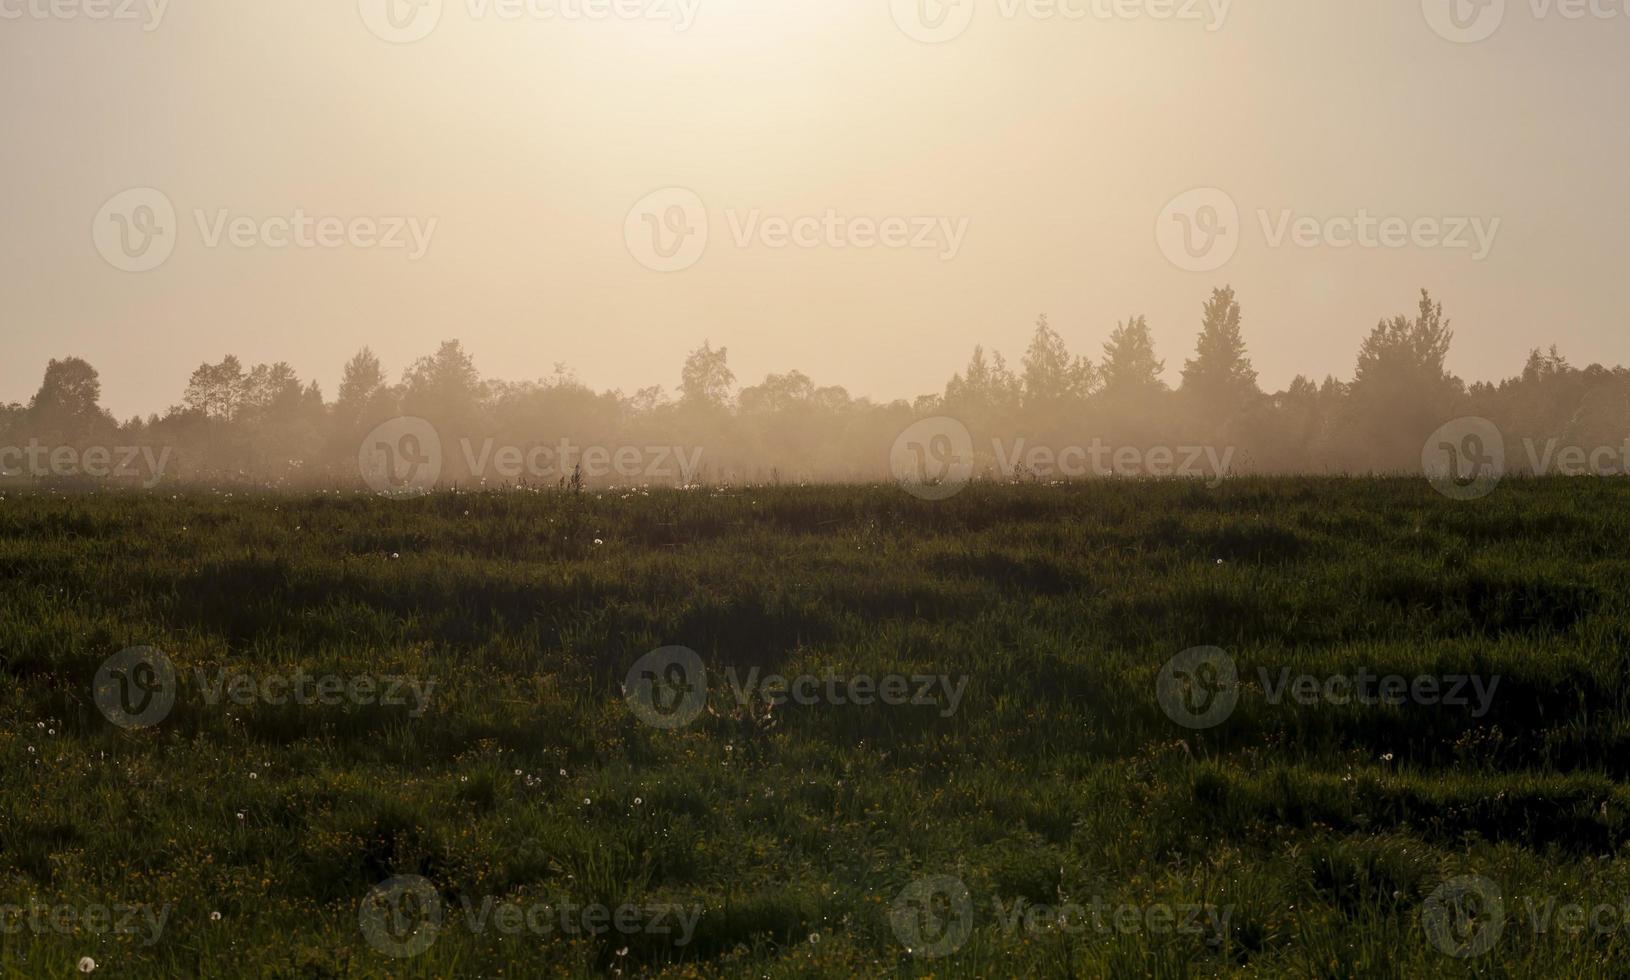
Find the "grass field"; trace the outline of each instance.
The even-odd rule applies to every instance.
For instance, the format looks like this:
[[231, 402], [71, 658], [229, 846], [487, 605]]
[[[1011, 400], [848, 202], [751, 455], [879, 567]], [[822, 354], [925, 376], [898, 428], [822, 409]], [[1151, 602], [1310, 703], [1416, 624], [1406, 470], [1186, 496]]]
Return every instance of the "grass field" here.
[[[1421, 480], [1240, 479], [1216, 487], [1174, 482], [970, 487], [950, 501], [922, 502], [893, 487], [444, 493], [422, 498], [6, 494], [0, 507], [0, 973], [67, 976], [88, 956], [98, 976], [693, 976], [1607, 976], [1630, 960], [1630, 723], [1630, 485], [1620, 481], [1509, 481], [1484, 501], [1451, 502]], [[738, 686], [786, 676], [796, 697], [774, 706]], [[1371, 675], [1382, 704], [1342, 696]]]

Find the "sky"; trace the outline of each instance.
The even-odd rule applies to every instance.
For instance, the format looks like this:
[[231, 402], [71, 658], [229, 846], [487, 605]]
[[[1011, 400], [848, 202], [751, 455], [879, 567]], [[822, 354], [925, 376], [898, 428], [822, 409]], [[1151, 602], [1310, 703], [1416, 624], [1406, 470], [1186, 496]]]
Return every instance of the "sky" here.
[[1399, 0], [1345, 4], [1284, 0], [409, 0], [0, 0], [0, 330], [0, 402], [27, 401], [51, 357], [83, 356], [101, 371], [105, 405], [122, 419], [178, 404], [192, 369], [231, 352], [248, 364], [285, 360], [332, 397], [345, 360], [368, 344], [394, 376], [449, 337], [461, 340], [485, 376], [517, 381], [549, 376], [563, 362], [594, 389], [675, 388], [685, 354], [706, 340], [725, 346], [740, 384], [791, 369], [879, 401], [939, 391], [979, 343], [1017, 363], [1042, 312], [1076, 352], [1096, 357], [1117, 321], [1144, 314], [1175, 382], [1211, 288], [1231, 283], [1244, 307], [1246, 337], [1265, 389], [1282, 389], [1296, 373], [1350, 377], [1360, 341], [1380, 318], [1413, 311], [1422, 286], [1442, 301], [1458, 332], [1448, 366], [1469, 381], [1514, 375], [1531, 347], [1558, 344], [1575, 364], [1630, 362], [1623, 270], [1630, 150], [1630, 0]]

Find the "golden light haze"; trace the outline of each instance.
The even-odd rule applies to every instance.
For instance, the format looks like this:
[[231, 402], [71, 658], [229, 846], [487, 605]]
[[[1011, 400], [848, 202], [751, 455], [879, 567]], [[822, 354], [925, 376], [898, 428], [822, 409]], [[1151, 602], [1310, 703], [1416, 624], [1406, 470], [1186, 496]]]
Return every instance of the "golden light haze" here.
[[[522, 381], [567, 363], [593, 388], [675, 387], [684, 355], [705, 338], [727, 347], [742, 385], [791, 368], [878, 400], [940, 391], [979, 342], [1017, 359], [1044, 310], [1075, 352], [1095, 357], [1116, 320], [1147, 314], [1171, 381], [1189, 354], [1210, 288], [1231, 282], [1245, 308], [1245, 338], [1268, 391], [1297, 374], [1351, 376], [1357, 345], [1381, 317], [1407, 311], [1424, 285], [1451, 310], [1458, 336], [1448, 366], [1468, 380], [1514, 375], [1532, 345], [1558, 343], [1575, 364], [1626, 361], [1623, 277], [1628, 127], [1614, 124], [1630, 86], [1630, 18], [1573, 17], [1514, 1], [1498, 34], [1460, 45], [1434, 32], [1419, 0], [1377, 4], [1234, 2], [1221, 20], [1114, 16], [1164, 5], [1063, 4], [1083, 17], [1035, 16], [1049, 7], [981, 1], [962, 35], [935, 45], [910, 37], [887, 0], [672, 0], [637, 18], [501, 17], [475, 0], [449, 0], [428, 37], [400, 45], [374, 36], [352, 1], [169, 3], [159, 23], [22, 15], [0, 19], [0, 167], [8, 178], [0, 236], [0, 303], [11, 355], [0, 366], [0, 401], [26, 400], [50, 357], [79, 354], [101, 369], [106, 407], [122, 418], [176, 404], [194, 366], [232, 352], [248, 363], [286, 360], [332, 395], [345, 359], [367, 343], [393, 373], [457, 336], [487, 376]], [[1459, 248], [1272, 245], [1261, 218], [1353, 216], [1499, 220], [1487, 257]], [[206, 233], [218, 219], [290, 217], [434, 220], [427, 254], [377, 247], [239, 247]], [[826, 216], [943, 221], [966, 229], [957, 251], [819, 242], [809, 248], [735, 239], [756, 211], [758, 221]], [[174, 254], [151, 272], [121, 272], [98, 254], [91, 222], [110, 197], [139, 186], [162, 190], [178, 213]], [[1168, 202], [1190, 188], [1220, 188], [1240, 207], [1238, 254], [1216, 271], [1185, 272], [1156, 247], [1155, 223]], [[709, 235], [702, 259], [680, 272], [649, 271], [624, 236], [631, 207], [661, 188], [688, 188], [706, 205]], [[683, 6], [695, 17], [685, 30], [666, 17]]]

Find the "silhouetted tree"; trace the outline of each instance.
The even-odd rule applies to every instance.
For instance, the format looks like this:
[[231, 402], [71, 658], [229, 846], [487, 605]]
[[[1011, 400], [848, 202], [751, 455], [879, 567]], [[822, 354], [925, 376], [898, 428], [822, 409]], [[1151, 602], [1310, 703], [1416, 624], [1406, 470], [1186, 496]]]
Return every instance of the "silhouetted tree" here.
[[1185, 362], [1180, 389], [1206, 417], [1220, 421], [1231, 417], [1260, 397], [1256, 373], [1247, 354], [1241, 331], [1241, 309], [1231, 286], [1215, 290], [1205, 306], [1202, 326], [1196, 346], [1196, 357]]
[[1114, 395], [1140, 394], [1156, 391], [1165, 391], [1166, 387], [1160, 376], [1164, 369], [1164, 362], [1156, 357], [1152, 335], [1144, 317], [1138, 316], [1118, 325], [1104, 346], [1105, 354], [1101, 369], [1104, 393]]
[[715, 351], [707, 341], [703, 346], [689, 354], [683, 367], [680, 387], [681, 401], [686, 407], [701, 408], [723, 408], [729, 403], [731, 389], [736, 379], [727, 365], [727, 348], [721, 347]]
[[74, 443], [112, 430], [115, 424], [113, 417], [100, 407], [101, 387], [98, 372], [86, 361], [76, 356], [59, 360], [54, 359], [49, 362], [40, 387], [29, 403], [25, 424], [32, 434], [55, 441]]
[[193, 372], [184, 396], [184, 403], [187, 409], [212, 420], [226, 420], [236, 416], [241, 405], [246, 391], [246, 380], [241, 363], [235, 355], [226, 355], [218, 365], [203, 364]]
[[1042, 314], [1038, 319], [1030, 345], [1022, 362], [1023, 370], [1024, 400], [1027, 407], [1040, 410], [1057, 406], [1067, 399], [1088, 397], [1097, 383], [1094, 366], [1084, 358], [1071, 359], [1063, 338], [1050, 325], [1046, 315]]

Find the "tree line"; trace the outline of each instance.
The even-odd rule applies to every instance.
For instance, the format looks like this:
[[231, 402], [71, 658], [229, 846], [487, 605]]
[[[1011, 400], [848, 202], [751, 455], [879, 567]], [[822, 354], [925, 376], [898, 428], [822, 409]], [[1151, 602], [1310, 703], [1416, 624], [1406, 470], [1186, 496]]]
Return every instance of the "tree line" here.
[[[890, 448], [903, 430], [924, 417], [954, 417], [973, 434], [980, 473], [992, 472], [991, 440], [1022, 440], [1032, 445], [1079, 445], [1089, 440], [1131, 447], [1198, 445], [1233, 447], [1232, 470], [1245, 473], [1359, 473], [1419, 471], [1423, 443], [1447, 420], [1468, 416], [1488, 418], [1518, 444], [1630, 447], [1630, 369], [1593, 365], [1577, 369], [1554, 347], [1533, 350], [1518, 375], [1496, 382], [1466, 383], [1445, 368], [1454, 333], [1442, 307], [1424, 289], [1415, 312], [1381, 320], [1360, 345], [1351, 380], [1298, 376], [1281, 392], [1262, 391], [1246, 345], [1243, 309], [1232, 288], [1215, 289], [1201, 309], [1195, 349], [1171, 388], [1145, 317], [1132, 315], [1112, 329], [1097, 358], [1071, 353], [1062, 335], [1041, 315], [1018, 366], [980, 346], [938, 394], [878, 403], [793, 370], [739, 387], [724, 348], [705, 343], [686, 357], [676, 389], [595, 392], [561, 364], [541, 380], [514, 382], [484, 378], [457, 339], [409, 365], [396, 380], [366, 347], [350, 359], [332, 401], [285, 362], [248, 366], [230, 355], [194, 370], [180, 402], [161, 414], [119, 422], [102, 407], [99, 372], [80, 357], [52, 360], [30, 401], [0, 406], [0, 446], [163, 446], [168, 452], [165, 480], [281, 486], [351, 486], [357, 483], [359, 446], [381, 425], [403, 415], [428, 420], [444, 440], [444, 482], [470, 482], [484, 476], [469, 466], [469, 445], [686, 446], [702, 450], [701, 483], [870, 480], [888, 477]], [[12, 467], [7, 482], [42, 480]], [[1529, 461], [1518, 453], [1508, 468], [1523, 470]]]

